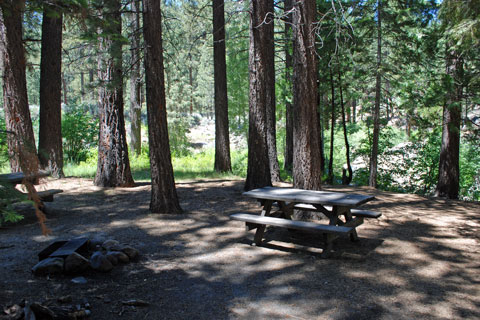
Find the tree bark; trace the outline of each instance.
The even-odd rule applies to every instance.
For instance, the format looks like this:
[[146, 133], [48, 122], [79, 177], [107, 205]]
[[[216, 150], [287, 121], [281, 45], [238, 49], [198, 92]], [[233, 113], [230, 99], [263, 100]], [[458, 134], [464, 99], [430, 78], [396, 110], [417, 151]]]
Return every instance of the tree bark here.
[[29, 172], [37, 172], [39, 167], [39, 162], [36, 150], [33, 130], [29, 108], [26, 81], [26, 61], [22, 37], [22, 16], [25, 5], [25, 0], [5, 0], [0, 2], [0, 6], [2, 14], [0, 26], [1, 26], [3, 64], [3, 92], [6, 130], [11, 133], [7, 135], [7, 140], [10, 162], [10, 167], [12, 172], [19, 172], [24, 168], [29, 167]]
[[293, 86], [294, 130], [294, 148], [293, 173], [294, 187], [299, 188], [317, 190], [321, 189], [320, 142], [319, 141], [320, 134], [319, 129], [319, 123], [316, 115], [317, 109], [317, 83], [315, 45], [315, 41], [313, 29], [316, 9], [314, 0], [304, 0], [294, 2], [293, 25], [294, 53]]
[[143, 32], [145, 43], [145, 67], [149, 141], [152, 188], [151, 196], [150, 209], [153, 213], [182, 213], [176, 191], [169, 142], [167, 119], [165, 89], [162, 37], [161, 14], [160, 1], [156, 0], [144, 0], [143, 16], [144, 24]]
[[266, 106], [267, 136], [267, 142], [271, 180], [273, 182], [277, 182], [281, 181], [278, 160], [278, 156], [276, 142], [276, 107], [275, 84], [275, 59], [274, 52], [275, 48], [274, 41], [274, 0], [263, 0], [259, 3], [262, 3], [258, 18], [264, 20], [257, 20], [260, 36], [261, 46], [265, 46], [265, 68]]
[[377, 0], [377, 55], [376, 78], [375, 101], [373, 113], [373, 131], [372, 146], [370, 160], [370, 165], [369, 186], [376, 188], [377, 186], [378, 152], [379, 137], [380, 127], [380, 112], [381, 90], [381, 82], [382, 74], [381, 76], [382, 56], [382, 28], [381, 24], [382, 20], [382, 12], [381, 8], [382, 4], [381, 0]]
[[142, 105], [141, 101], [142, 81], [140, 70], [140, 0], [134, 0], [132, 3], [132, 10], [133, 12], [131, 20], [132, 28], [132, 36], [130, 44], [131, 48], [132, 61], [130, 81], [130, 116], [131, 120], [130, 133], [130, 148], [132, 152], [138, 155], [141, 153], [141, 111]]
[[213, 0], [213, 30], [214, 52], [214, 78], [215, 88], [214, 92], [215, 108], [215, 155], [214, 170], [220, 172], [232, 172], [230, 152], [229, 127], [228, 110], [227, 81], [225, 50], [226, 52], [225, 36], [224, 0]]
[[61, 122], [61, 103], [62, 85], [61, 81], [62, 77], [61, 69], [62, 49], [62, 28], [63, 24], [62, 13], [57, 11], [54, 5], [45, 4], [44, 8], [42, 24], [42, 39], [40, 73], [40, 108], [39, 141], [38, 152], [41, 167], [50, 171], [53, 176], [59, 178], [64, 177], [63, 168], [63, 156]]
[[336, 119], [335, 114], [335, 88], [332, 70], [330, 66], [330, 74], [331, 96], [331, 115], [330, 138], [329, 161], [328, 172], [327, 183], [329, 184], [333, 184], [333, 179], [334, 175], [333, 174], [334, 142], [334, 138], [335, 120]]
[[449, 43], [446, 54], [446, 73], [452, 80], [452, 84], [447, 93], [446, 102], [443, 109], [442, 134], [442, 140], [439, 163], [439, 173], [438, 182], [435, 193], [436, 196], [452, 199], [457, 199], [459, 192], [459, 159], [460, 141], [461, 119], [462, 105], [461, 105], [463, 86], [463, 60], [457, 52], [451, 48]]
[[247, 176], [245, 186], [245, 190], [250, 190], [256, 188], [272, 185], [272, 181], [271, 168], [269, 156], [270, 152], [268, 141], [269, 132], [268, 127], [269, 119], [267, 115], [272, 99], [271, 87], [268, 81], [272, 79], [268, 74], [271, 70], [267, 61], [270, 57], [268, 52], [269, 40], [269, 25], [265, 23], [268, 12], [273, 13], [268, 9], [273, 5], [271, 0], [262, 0], [250, 2], [250, 33], [249, 66], [250, 89], [249, 96], [249, 125], [248, 148], [248, 159]]
[[[340, 93], [340, 100], [342, 116], [342, 123], [343, 127], [344, 139], [346, 151], [346, 161], [347, 169], [342, 168], [342, 185], [349, 185], [352, 180], [353, 172], [350, 161], [350, 147], [349, 143], [346, 123], [347, 123], [345, 106], [344, 105], [343, 92], [341, 74], [339, 71], [338, 75], [338, 79], [339, 83], [338, 82]], [[347, 174], [348, 171], [348, 176]]]
[[[286, 71], [285, 77], [287, 82], [291, 87], [292, 79], [293, 60], [292, 51], [293, 46], [292, 39], [292, 15], [291, 11], [293, 6], [292, 4], [292, 0], [285, 0], [284, 4], [285, 20], [285, 65]], [[293, 166], [293, 108], [292, 104], [289, 99], [291, 97], [289, 96], [285, 98], [286, 110], [286, 134], [285, 143], [284, 166], [285, 170], [291, 171]], [[287, 92], [291, 92], [288, 89]]]
[[104, 0], [103, 18], [109, 23], [102, 25], [102, 36], [100, 40], [100, 45], [98, 74], [100, 82], [99, 95], [99, 103], [100, 129], [98, 147], [98, 161], [97, 170], [94, 182], [96, 186], [109, 187], [130, 187], [134, 186], [129, 162], [124, 119], [123, 88], [122, 61], [122, 43], [120, 39], [122, 27], [120, 10], [121, 4], [119, 0]]

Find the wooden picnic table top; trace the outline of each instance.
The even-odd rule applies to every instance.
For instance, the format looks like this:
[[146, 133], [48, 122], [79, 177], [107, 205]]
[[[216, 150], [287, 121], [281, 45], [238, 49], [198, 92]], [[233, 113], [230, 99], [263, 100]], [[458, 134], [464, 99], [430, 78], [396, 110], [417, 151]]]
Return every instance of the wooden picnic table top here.
[[27, 178], [23, 172], [19, 172], [6, 174], [0, 174], [0, 180], [6, 181], [7, 182], [11, 184], [20, 184], [25, 178], [32, 179], [46, 177], [50, 175], [51, 174], [47, 171], [38, 171], [36, 174], [27, 176]]
[[302, 189], [273, 187], [264, 187], [262, 188], [254, 189], [243, 193], [243, 195], [257, 199], [278, 201], [282, 201], [298, 203], [315, 204], [331, 206], [337, 206], [354, 208], [376, 198], [373, 196], [349, 193], [322, 191], [306, 190]]

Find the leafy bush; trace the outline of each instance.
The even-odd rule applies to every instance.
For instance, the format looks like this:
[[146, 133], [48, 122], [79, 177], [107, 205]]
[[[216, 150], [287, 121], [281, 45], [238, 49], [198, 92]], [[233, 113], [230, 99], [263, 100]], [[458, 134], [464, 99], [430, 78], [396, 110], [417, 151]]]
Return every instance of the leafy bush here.
[[78, 163], [86, 160], [89, 152], [89, 149], [96, 146], [97, 144], [99, 128], [98, 120], [91, 116], [88, 110], [88, 106], [82, 105], [69, 107], [62, 117], [63, 152], [67, 160], [71, 162]]
[[0, 180], [0, 225], [6, 222], [15, 222], [23, 219], [23, 216], [15, 212], [12, 207], [12, 203], [13, 203], [12, 199], [16, 199], [15, 202], [27, 200], [25, 196], [21, 194], [8, 183]]

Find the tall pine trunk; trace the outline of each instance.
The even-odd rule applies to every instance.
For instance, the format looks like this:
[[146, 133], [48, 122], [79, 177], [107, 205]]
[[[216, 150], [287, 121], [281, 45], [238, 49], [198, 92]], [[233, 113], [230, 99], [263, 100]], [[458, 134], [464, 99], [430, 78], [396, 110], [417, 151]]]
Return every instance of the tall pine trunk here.
[[227, 172], [232, 170], [231, 164], [230, 151], [229, 129], [228, 108], [227, 83], [226, 63], [225, 52], [226, 51], [225, 34], [224, 0], [213, 0], [213, 25], [214, 57], [214, 78], [215, 88], [214, 92], [215, 108], [215, 155], [214, 170], [220, 172]]
[[61, 114], [62, 76], [61, 69], [62, 51], [62, 27], [63, 25], [62, 12], [58, 12], [54, 5], [45, 4], [44, 8], [42, 24], [42, 39], [40, 73], [40, 109], [39, 140], [38, 153], [41, 167], [50, 171], [53, 177], [63, 177], [63, 156], [61, 122]]
[[268, 29], [269, 25], [264, 22], [268, 13], [272, 14], [269, 9], [273, 3], [271, 0], [262, 0], [260, 1], [252, 1], [250, 5], [250, 22], [249, 77], [250, 84], [249, 101], [249, 124], [248, 147], [248, 162], [246, 183], [244, 189], [248, 190], [260, 187], [271, 186], [272, 182], [271, 169], [269, 156], [268, 133], [268, 121], [267, 110], [270, 106], [272, 98], [268, 81], [270, 76], [267, 74], [270, 70], [268, 60], [270, 56], [268, 52], [269, 40], [269, 33]]
[[103, 18], [106, 22], [102, 27], [102, 36], [100, 40], [99, 71], [98, 75], [100, 80], [99, 97], [99, 103], [100, 129], [98, 147], [98, 159], [97, 170], [94, 182], [96, 186], [111, 187], [130, 187], [134, 185], [129, 162], [124, 119], [122, 63], [122, 44], [121, 35], [122, 27], [120, 10], [121, 6], [120, 0], [104, 0]]
[[319, 141], [320, 136], [318, 119], [316, 114], [317, 110], [317, 83], [316, 64], [314, 23], [316, 8], [316, 2], [313, 0], [304, 0], [294, 2], [293, 20], [294, 58], [293, 81], [294, 134], [294, 147], [293, 174], [294, 186], [298, 188], [317, 190], [321, 189], [320, 142]]
[[156, 0], [144, 0], [143, 16], [144, 26], [143, 31], [145, 43], [145, 67], [148, 122], [148, 131], [150, 156], [151, 182], [152, 186], [150, 208], [153, 213], [180, 213], [182, 212], [176, 191], [172, 165], [169, 141], [167, 119], [165, 89], [163, 55], [162, 37], [161, 14], [160, 1]]
[[451, 44], [448, 45], [446, 53], [446, 73], [452, 80], [446, 96], [446, 101], [443, 109], [442, 134], [442, 140], [439, 163], [439, 173], [438, 182], [435, 193], [436, 196], [452, 199], [457, 199], [459, 192], [459, 161], [460, 139], [461, 117], [462, 105], [461, 105], [463, 85], [462, 87], [463, 77], [463, 60], [455, 50], [451, 49]]
[[375, 103], [373, 113], [373, 134], [371, 152], [370, 161], [370, 165], [369, 186], [377, 188], [378, 153], [378, 149], [380, 128], [380, 112], [381, 90], [381, 82], [382, 74], [381, 76], [382, 56], [382, 28], [381, 24], [382, 20], [382, 12], [381, 10], [382, 4], [381, 0], [377, 0], [377, 57], [376, 76], [375, 99]]
[[342, 116], [342, 122], [343, 128], [344, 138], [346, 153], [346, 164], [347, 168], [342, 168], [342, 185], [349, 185], [352, 180], [353, 175], [353, 171], [351, 166], [350, 157], [350, 147], [348, 139], [346, 112], [343, 96], [343, 91], [341, 75], [340, 70], [338, 73], [338, 82], [340, 94], [340, 100]]
[[329, 159], [328, 172], [327, 183], [332, 184], [333, 184], [333, 180], [334, 176], [333, 171], [334, 146], [334, 140], [335, 118], [336, 120], [335, 111], [335, 87], [334, 83], [332, 67], [330, 67], [330, 74], [331, 96], [331, 115], [330, 136], [330, 140]]
[[[285, 16], [285, 56], [285, 76], [287, 84], [291, 89], [293, 64], [292, 49], [293, 48], [292, 41], [292, 13], [290, 12], [292, 9], [292, 0], [285, 0], [284, 6]], [[286, 90], [288, 95], [285, 99], [286, 109], [286, 136], [285, 140], [284, 167], [285, 169], [291, 171], [293, 166], [293, 108], [289, 94], [291, 90]]]
[[276, 141], [276, 108], [275, 85], [275, 56], [274, 52], [275, 48], [274, 39], [274, 0], [262, 0], [258, 2], [264, 2], [264, 10], [260, 10], [262, 16], [258, 17], [263, 19], [263, 21], [257, 21], [258, 25], [256, 27], [261, 29], [260, 34], [262, 43], [265, 47], [265, 65], [266, 107], [267, 135], [267, 143], [270, 169], [271, 179], [272, 182], [281, 182]]
[[133, 14], [131, 15], [132, 35], [130, 44], [131, 50], [131, 56], [132, 62], [130, 80], [130, 116], [131, 120], [130, 131], [130, 147], [131, 151], [138, 155], [141, 153], [141, 119], [142, 97], [141, 99], [142, 91], [142, 79], [140, 71], [141, 62], [140, 61], [140, 32], [141, 34], [140, 25], [140, 0], [134, 0], [132, 3], [132, 8]]
[[5, 118], [7, 134], [7, 139], [10, 162], [10, 167], [12, 172], [19, 172], [24, 168], [28, 167], [30, 172], [36, 172], [39, 167], [39, 162], [36, 150], [33, 130], [29, 108], [26, 81], [26, 60], [22, 37], [22, 17], [25, 4], [25, 0], [5, 0], [0, 2], [0, 7], [2, 12], [1, 23], [3, 66], [3, 91]]

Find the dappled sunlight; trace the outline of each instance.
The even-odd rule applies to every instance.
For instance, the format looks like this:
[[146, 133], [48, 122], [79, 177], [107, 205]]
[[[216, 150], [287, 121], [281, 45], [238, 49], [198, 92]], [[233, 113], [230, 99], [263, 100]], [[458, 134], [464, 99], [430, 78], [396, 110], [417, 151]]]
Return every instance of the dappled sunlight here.
[[[124, 299], [134, 297], [156, 303], [145, 309], [144, 314], [175, 314], [180, 310], [197, 310], [203, 314], [210, 304], [223, 306], [216, 315], [221, 319], [226, 314], [234, 318], [277, 318], [312, 319], [321, 317], [342, 318], [472, 318], [479, 316], [478, 265], [479, 257], [478, 216], [480, 204], [428, 199], [415, 195], [386, 193], [368, 188], [327, 187], [332, 190], [375, 195], [376, 199], [364, 207], [383, 213], [379, 220], [367, 220], [358, 228], [359, 242], [352, 242], [346, 237], [335, 241], [333, 256], [327, 260], [320, 257], [324, 246], [320, 237], [299, 238], [282, 229], [268, 228], [262, 246], [252, 246], [254, 231], [246, 232], [244, 223], [229, 219], [229, 214], [237, 212], [260, 213], [259, 204], [242, 196], [243, 181], [212, 181], [179, 183], [178, 192], [184, 214], [149, 214], [150, 187], [145, 185], [130, 189], [108, 188], [92, 191], [91, 185], [85, 184], [85, 193], [74, 184], [57, 198], [47, 206], [51, 214], [47, 223], [54, 232], [53, 237], [40, 236], [37, 225], [22, 225], [0, 233], [0, 244], [9, 241], [1, 253], [7, 260], [1, 265], [9, 270], [17, 270], [18, 258], [14, 250], [23, 250], [22, 262], [28, 266], [37, 259], [35, 254], [56, 239], [101, 234], [135, 246], [142, 252], [139, 262], [123, 266], [118, 273], [104, 275], [86, 286], [93, 293], [111, 289]], [[14, 280], [8, 280], [6, 294], [10, 297], [15, 295]], [[27, 242], [13, 234], [24, 230], [30, 232]], [[50, 285], [42, 279], [36, 279], [32, 286]], [[175, 303], [165, 304], [157, 297], [166, 297]], [[31, 277], [28, 267], [25, 276]]]

